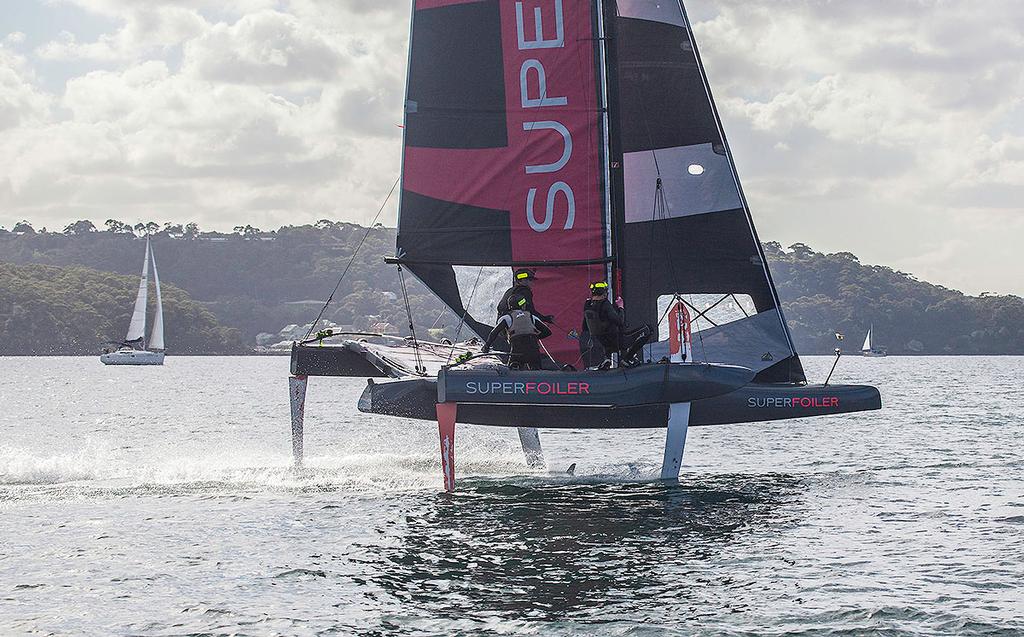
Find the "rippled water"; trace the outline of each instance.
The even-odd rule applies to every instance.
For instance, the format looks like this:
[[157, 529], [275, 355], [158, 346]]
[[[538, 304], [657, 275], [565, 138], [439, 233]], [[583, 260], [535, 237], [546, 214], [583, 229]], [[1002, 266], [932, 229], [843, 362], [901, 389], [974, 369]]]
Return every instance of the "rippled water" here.
[[[882, 389], [885, 411], [803, 421], [691, 429], [680, 486], [653, 484], [660, 463], [662, 430], [611, 432], [541, 430], [550, 472], [527, 470], [514, 431], [464, 426], [456, 434], [460, 492], [440, 495], [436, 427], [428, 423], [365, 416], [353, 408], [363, 380], [312, 379], [307, 410], [307, 469], [291, 469], [286, 389], [286, 358], [169, 358], [164, 368], [105, 368], [94, 359], [0, 357], [0, 634], [293, 634], [784, 635], [936, 634], [1017, 635], [1024, 631], [1024, 460], [1024, 358], [843, 359], [837, 382], [876, 382]], [[805, 362], [811, 378], [823, 378], [830, 360], [810, 358]], [[572, 461], [579, 464], [575, 477], [563, 472]]]

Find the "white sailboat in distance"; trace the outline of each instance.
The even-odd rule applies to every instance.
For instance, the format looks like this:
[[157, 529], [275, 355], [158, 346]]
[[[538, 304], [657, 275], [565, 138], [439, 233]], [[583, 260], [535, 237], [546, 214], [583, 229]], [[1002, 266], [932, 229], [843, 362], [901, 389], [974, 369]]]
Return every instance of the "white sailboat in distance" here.
[[861, 351], [863, 356], [870, 357], [886, 357], [887, 353], [886, 349], [872, 345], [872, 340], [873, 324], [867, 332]]
[[[162, 301], [159, 278], [154, 255], [152, 251], [149, 239], [147, 239], [145, 257], [138, 291], [130, 324], [125, 338], [114, 351], [106, 351], [99, 357], [102, 363], [108, 365], [164, 365], [165, 352]], [[151, 260], [156, 298], [156, 309], [149, 343], [145, 343], [146, 314], [148, 302], [148, 272]]]

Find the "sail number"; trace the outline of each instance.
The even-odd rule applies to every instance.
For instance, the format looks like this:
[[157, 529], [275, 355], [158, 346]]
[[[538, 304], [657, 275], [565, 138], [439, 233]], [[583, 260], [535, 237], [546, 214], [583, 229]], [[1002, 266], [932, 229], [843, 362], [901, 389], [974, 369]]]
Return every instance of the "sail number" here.
[[[515, 2], [518, 47], [520, 51], [564, 48], [565, 30], [562, 0], [553, 0], [555, 25], [553, 38], [546, 38], [541, 6], [533, 9], [533, 33], [526, 34], [523, 2]], [[535, 208], [538, 190], [535, 186], [527, 191], [525, 207], [528, 223], [535, 232], [544, 232], [552, 227], [557, 199], [564, 199], [566, 204], [566, 216], [563, 226], [565, 230], [572, 229], [575, 221], [575, 198], [572, 188], [565, 181], [557, 180], [548, 187], [543, 215], [539, 216]], [[525, 109], [568, 106], [567, 96], [552, 96], [548, 94], [546, 70], [541, 61], [535, 58], [528, 58], [522, 63], [520, 71], [520, 84], [521, 106]], [[528, 137], [536, 135], [556, 135], [561, 142], [562, 152], [556, 160], [547, 164], [526, 165], [525, 172], [529, 175], [555, 174], [565, 168], [572, 156], [573, 142], [570, 130], [563, 124], [551, 118], [535, 121], [525, 121], [522, 125]]]

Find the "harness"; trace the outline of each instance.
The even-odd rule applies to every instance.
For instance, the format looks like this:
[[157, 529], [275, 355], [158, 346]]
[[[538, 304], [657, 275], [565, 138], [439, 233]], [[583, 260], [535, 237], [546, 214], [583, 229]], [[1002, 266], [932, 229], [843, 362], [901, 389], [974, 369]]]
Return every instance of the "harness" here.
[[610, 332], [610, 322], [602, 317], [601, 309], [605, 301], [596, 302], [589, 300], [585, 303], [584, 312], [584, 316], [589, 332], [595, 337], [604, 335]]
[[536, 336], [540, 333], [535, 324], [531, 313], [523, 310], [514, 310], [507, 313], [511, 319], [511, 324], [507, 330], [509, 338], [524, 336]]

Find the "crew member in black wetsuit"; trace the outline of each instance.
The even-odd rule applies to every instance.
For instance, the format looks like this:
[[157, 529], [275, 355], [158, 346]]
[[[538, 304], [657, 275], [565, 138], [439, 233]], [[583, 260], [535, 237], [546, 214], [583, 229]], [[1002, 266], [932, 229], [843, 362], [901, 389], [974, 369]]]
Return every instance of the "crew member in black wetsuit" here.
[[509, 298], [507, 309], [499, 318], [498, 323], [488, 336], [482, 349], [483, 354], [489, 352], [491, 346], [501, 333], [507, 334], [511, 347], [509, 367], [517, 369], [538, 370], [542, 368], [542, 360], [540, 346], [540, 339], [546, 338], [553, 333], [538, 317], [526, 310], [527, 304], [525, 297], [518, 295], [514, 295]]
[[[603, 362], [598, 366], [604, 370], [613, 366], [612, 354], [618, 355], [621, 366], [633, 366], [638, 364], [637, 355], [650, 336], [652, 330], [646, 325], [638, 329], [627, 332], [620, 297], [614, 305], [608, 299], [608, 284], [602, 281], [590, 284], [591, 296], [584, 304], [581, 334], [587, 334], [603, 348], [604, 352]], [[581, 339], [581, 344], [587, 340], [584, 335]]]
[[546, 315], [537, 310], [534, 304], [532, 283], [536, 276], [534, 271], [527, 269], [517, 269], [514, 273], [513, 286], [506, 291], [496, 307], [497, 316], [499, 320], [509, 309], [509, 300], [516, 295], [523, 297], [526, 301], [526, 306], [522, 309], [531, 313], [546, 323], [553, 323], [554, 317], [550, 315]]

